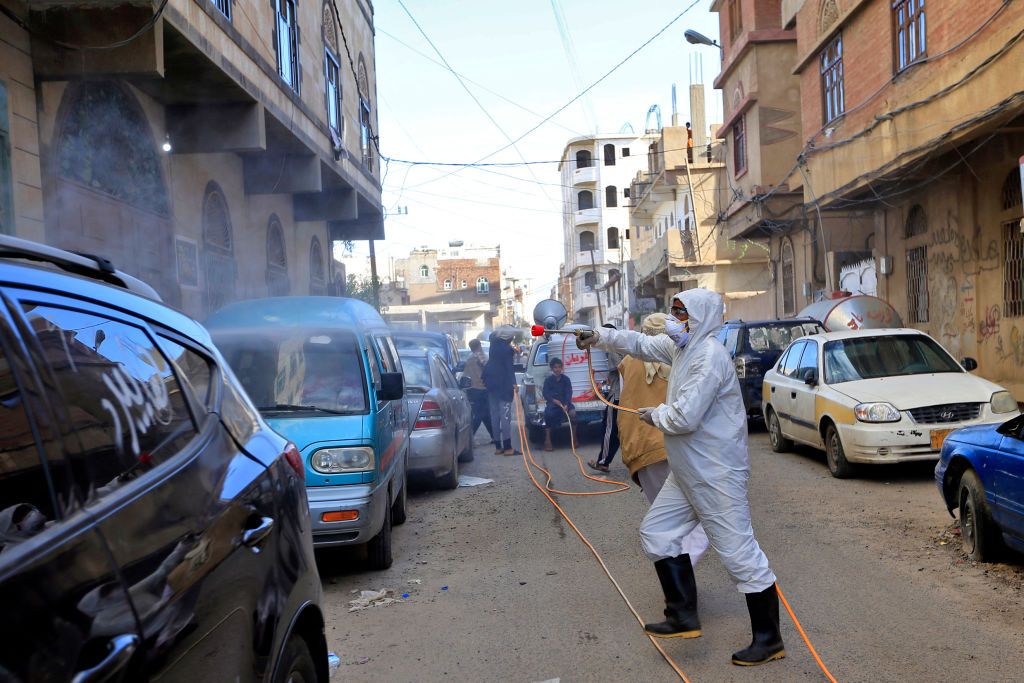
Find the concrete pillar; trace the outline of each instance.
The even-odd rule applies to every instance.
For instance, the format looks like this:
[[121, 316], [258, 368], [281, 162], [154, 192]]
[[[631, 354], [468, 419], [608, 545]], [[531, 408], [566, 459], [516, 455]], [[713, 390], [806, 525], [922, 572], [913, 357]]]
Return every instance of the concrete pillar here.
[[707, 129], [705, 105], [705, 97], [703, 84], [692, 84], [690, 87], [690, 121], [692, 126], [695, 148], [701, 151], [707, 143]]

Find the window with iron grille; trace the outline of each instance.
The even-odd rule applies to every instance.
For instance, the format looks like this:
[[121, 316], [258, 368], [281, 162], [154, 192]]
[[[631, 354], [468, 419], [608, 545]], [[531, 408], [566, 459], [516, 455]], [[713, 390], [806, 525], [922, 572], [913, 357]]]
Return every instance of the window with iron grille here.
[[283, 80], [295, 91], [299, 92], [299, 76], [298, 27], [295, 0], [274, 0], [275, 4], [276, 24], [276, 45], [278, 61], [278, 71]]
[[929, 321], [928, 263], [927, 258], [927, 246], [923, 246], [907, 250], [907, 285], [908, 307], [908, 323], [925, 323]]
[[795, 291], [795, 278], [794, 255], [792, 244], [787, 238], [782, 244], [781, 257], [783, 308], [783, 315], [794, 315], [796, 298]]
[[743, 29], [742, 18], [741, 0], [730, 0], [728, 9], [730, 38], [734, 41], [739, 36]]
[[1004, 303], [1003, 314], [1007, 317], [1024, 317], [1024, 238], [1020, 226], [1024, 205], [1022, 198], [1020, 175], [1018, 169], [1013, 169], [1003, 183], [1001, 195], [1003, 246], [1003, 260], [1004, 266], [1003, 279]]
[[373, 153], [372, 149], [373, 139], [371, 124], [370, 93], [366, 67], [364, 57], [360, 54], [358, 62], [358, 76], [357, 85], [359, 93], [359, 112], [360, 140], [363, 162], [366, 169], [372, 171], [373, 167]]
[[212, 0], [212, 4], [228, 19], [231, 20], [231, 0]]
[[923, 209], [920, 205], [915, 204], [910, 209], [905, 226], [905, 237], [909, 238], [926, 233], [928, 225], [926, 215]]
[[926, 56], [926, 37], [925, 0], [892, 0], [894, 32], [894, 60], [897, 73]]
[[733, 143], [734, 165], [734, 174], [738, 176], [746, 170], [747, 156], [745, 128], [745, 114], [736, 120], [733, 126]]
[[820, 66], [822, 97], [823, 123], [827, 124], [843, 114], [845, 110], [843, 70], [842, 35], [838, 34], [823, 50], [820, 57]]

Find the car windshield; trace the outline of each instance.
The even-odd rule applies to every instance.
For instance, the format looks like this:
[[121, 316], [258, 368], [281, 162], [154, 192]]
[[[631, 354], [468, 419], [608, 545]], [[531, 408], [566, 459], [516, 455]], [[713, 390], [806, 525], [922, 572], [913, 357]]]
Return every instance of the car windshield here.
[[548, 363], [548, 344], [545, 343], [538, 346], [534, 355], [533, 366], [546, 366]]
[[399, 351], [407, 350], [426, 351], [432, 351], [446, 358], [448, 349], [446, 341], [443, 337], [421, 336], [417, 335], [403, 336], [397, 333], [393, 338], [394, 344]]
[[368, 409], [363, 367], [356, 337], [351, 332], [332, 329], [289, 328], [236, 331], [227, 330], [212, 331], [214, 340], [257, 407], [264, 412], [306, 412], [320, 414], [344, 413], [365, 413]]
[[804, 336], [821, 332], [822, 328], [816, 323], [770, 325], [752, 326], [747, 328], [747, 344], [754, 352], [782, 351], [793, 341]]
[[928, 337], [917, 335], [895, 335], [891, 336], [868, 336], [827, 342], [824, 347], [824, 360], [825, 382], [831, 384], [882, 377], [936, 373], [963, 372], [962, 368], [938, 343]]
[[428, 388], [432, 387], [431, 382], [429, 366], [427, 357], [423, 356], [416, 356], [402, 355], [401, 358], [406, 387], [411, 387], [415, 386]]

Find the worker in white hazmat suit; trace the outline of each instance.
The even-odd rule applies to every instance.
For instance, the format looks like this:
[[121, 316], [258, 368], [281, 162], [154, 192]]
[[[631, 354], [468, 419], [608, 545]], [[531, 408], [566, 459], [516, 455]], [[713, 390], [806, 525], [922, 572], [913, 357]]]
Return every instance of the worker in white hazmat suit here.
[[694, 570], [682, 543], [699, 522], [740, 592], [745, 594], [753, 635], [751, 646], [732, 654], [734, 665], [757, 665], [786, 656], [779, 626], [779, 605], [774, 576], [766, 557], [754, 537], [747, 494], [749, 472], [746, 413], [734, 365], [722, 343], [715, 338], [723, 323], [723, 303], [720, 295], [705, 289], [690, 289], [675, 296], [665, 334], [654, 337], [631, 331], [602, 330], [583, 332], [576, 340], [580, 349], [596, 347], [646, 360], [672, 364], [665, 404], [642, 409], [641, 420], [661, 429], [672, 472], [642, 522], [640, 532], [645, 552], [653, 561], [666, 598], [665, 621], [644, 625], [651, 636], [693, 638], [701, 635]]

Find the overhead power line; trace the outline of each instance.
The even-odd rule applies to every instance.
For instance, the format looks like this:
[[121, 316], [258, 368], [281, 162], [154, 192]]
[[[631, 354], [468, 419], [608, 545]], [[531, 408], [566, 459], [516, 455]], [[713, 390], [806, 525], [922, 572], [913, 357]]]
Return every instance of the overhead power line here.
[[[701, 0], [693, 0], [690, 4], [648, 39], [591, 84], [545, 118], [523, 133], [509, 143], [486, 155], [469, 165], [477, 165], [498, 154], [510, 148], [542, 127], [613, 74], [635, 56], [658, 38], [690, 11], [699, 4]], [[438, 181], [462, 170], [460, 168], [438, 177], [413, 186], [417, 187]]]

